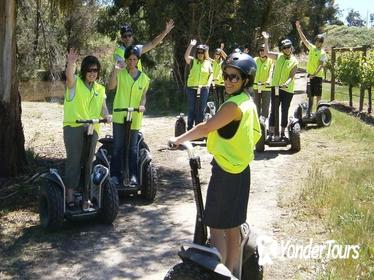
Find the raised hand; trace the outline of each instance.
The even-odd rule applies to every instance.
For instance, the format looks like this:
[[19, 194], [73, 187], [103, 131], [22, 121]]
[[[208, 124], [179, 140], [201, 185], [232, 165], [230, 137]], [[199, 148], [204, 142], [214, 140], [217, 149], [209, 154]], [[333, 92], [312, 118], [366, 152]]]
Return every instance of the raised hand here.
[[220, 45], [220, 49], [223, 50], [224, 48], [224, 43], [221, 43]]
[[121, 70], [125, 68], [126, 67], [126, 63], [125, 60], [117, 60], [115, 65], [115, 69], [117, 70]]
[[197, 44], [197, 40], [196, 39], [192, 39], [190, 43], [191, 46], [195, 46]]
[[67, 60], [68, 63], [75, 64], [79, 56], [78, 51], [76, 49], [72, 48], [70, 48], [69, 51], [66, 56]]
[[173, 19], [170, 19], [166, 24], [165, 30], [166, 30], [168, 34], [174, 27], [175, 26], [174, 23]]
[[270, 36], [269, 33], [268, 33], [265, 31], [264, 31], [261, 33], [263, 37], [265, 40], [269, 39]]
[[297, 29], [301, 29], [300, 21], [298, 19], [295, 23], [295, 25]]

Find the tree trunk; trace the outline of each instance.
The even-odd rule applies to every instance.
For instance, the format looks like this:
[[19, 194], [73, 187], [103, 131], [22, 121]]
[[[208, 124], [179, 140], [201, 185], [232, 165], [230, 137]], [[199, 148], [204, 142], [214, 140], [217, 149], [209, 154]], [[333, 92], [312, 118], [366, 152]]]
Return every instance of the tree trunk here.
[[349, 106], [352, 107], [353, 107], [353, 86], [351, 85], [349, 85]]
[[370, 86], [368, 89], [368, 113], [371, 114], [372, 110], [372, 90], [371, 92], [372, 87]]
[[7, 1], [0, 1], [0, 91], [0, 127], [1, 131], [0, 136], [0, 177], [8, 177], [15, 176], [24, 171], [26, 164], [26, 156], [24, 146], [24, 138], [23, 129], [21, 121], [21, 103], [16, 76], [16, 0], [9, 0]]

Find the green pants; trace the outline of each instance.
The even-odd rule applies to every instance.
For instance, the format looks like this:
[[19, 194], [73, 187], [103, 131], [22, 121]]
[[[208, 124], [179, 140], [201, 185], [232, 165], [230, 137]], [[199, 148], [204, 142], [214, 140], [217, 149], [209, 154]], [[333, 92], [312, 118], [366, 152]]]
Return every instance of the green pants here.
[[[95, 130], [92, 136], [92, 143], [90, 147], [88, 147], [89, 143], [88, 144], [86, 140], [87, 128], [84, 126], [75, 127], [65, 126], [63, 129], [63, 134], [66, 152], [65, 171], [65, 175], [64, 182], [66, 187], [69, 188], [77, 189], [79, 185], [81, 173], [81, 168], [87, 160], [90, 165], [90, 171], [95, 151], [96, 145], [98, 138], [98, 136]], [[84, 148], [89, 148], [89, 155], [84, 155]]]

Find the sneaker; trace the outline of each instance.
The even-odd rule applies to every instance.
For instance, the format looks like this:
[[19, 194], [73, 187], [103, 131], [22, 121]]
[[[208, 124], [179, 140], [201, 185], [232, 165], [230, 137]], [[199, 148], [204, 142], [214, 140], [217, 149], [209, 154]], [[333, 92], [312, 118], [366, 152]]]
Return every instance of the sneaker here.
[[130, 186], [133, 185], [133, 186], [137, 186], [138, 184], [137, 179], [135, 175], [132, 175], [130, 179]]
[[111, 178], [111, 182], [116, 186], [114, 187], [119, 187], [120, 186], [120, 182], [118, 178], [119, 177], [113, 176]]
[[270, 133], [267, 137], [265, 141], [268, 142], [272, 141], [274, 137], [272, 133]]

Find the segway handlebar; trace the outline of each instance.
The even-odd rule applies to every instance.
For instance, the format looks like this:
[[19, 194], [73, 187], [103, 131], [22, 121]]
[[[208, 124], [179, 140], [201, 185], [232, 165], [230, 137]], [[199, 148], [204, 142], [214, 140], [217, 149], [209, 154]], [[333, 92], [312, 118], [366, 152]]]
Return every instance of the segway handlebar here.
[[[187, 141], [181, 144], [179, 145], [183, 147], [187, 150], [189, 158], [189, 159], [194, 158], [194, 151], [192, 143], [189, 141]], [[178, 147], [173, 144], [174, 143], [168, 142], [168, 147], [171, 149], [175, 149]]]
[[107, 123], [107, 119], [91, 119], [89, 120], [76, 120], [76, 123], [93, 124], [100, 123]]
[[134, 108], [131, 107], [127, 108], [116, 108], [112, 111], [117, 112], [124, 112], [122, 111], [131, 112], [139, 112], [139, 108]]

